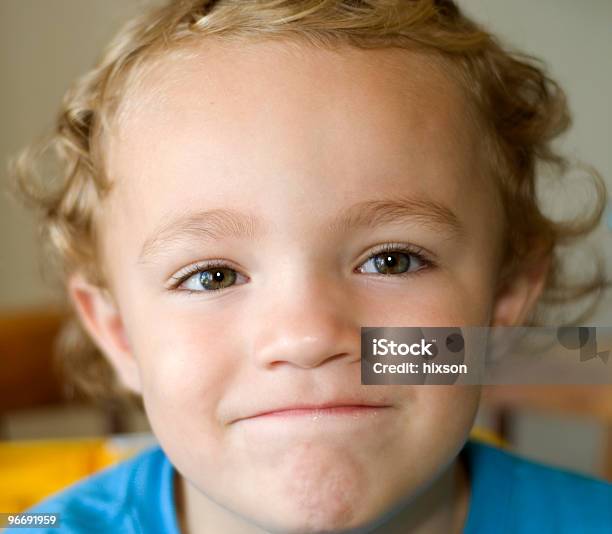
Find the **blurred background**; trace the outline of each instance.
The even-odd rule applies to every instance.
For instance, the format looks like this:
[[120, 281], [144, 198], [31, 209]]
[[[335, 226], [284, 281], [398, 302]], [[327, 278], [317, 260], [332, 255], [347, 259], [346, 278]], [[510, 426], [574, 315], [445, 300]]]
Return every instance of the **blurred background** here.
[[[34, 220], [28, 212], [8, 196], [7, 159], [33, 139], [47, 131], [69, 82], [92, 66], [106, 43], [121, 23], [144, 7], [141, 0], [0, 0], [0, 118], [0, 354], [0, 511], [24, 508], [34, 497], [23, 494], [7, 473], [22, 455], [24, 443], [32, 447], [46, 443], [50, 466], [61, 467], [64, 476], [74, 478], [114, 460], [122, 449], [109, 453], [109, 435], [117, 445], [127, 435], [147, 442], [148, 423], [137, 410], [95, 406], [73, 398], [62, 386], [51, 364], [51, 350], [61, 317], [57, 290], [42, 276], [45, 268], [39, 257]], [[547, 61], [552, 76], [566, 89], [574, 116], [573, 130], [559, 142], [562, 149], [571, 156], [596, 166], [612, 191], [612, 63], [612, 3], [608, 0], [588, 0], [580, 3], [570, 0], [460, 0], [459, 5], [511, 44]], [[612, 394], [609, 387], [556, 387], [532, 389], [506, 388], [488, 391], [477, 421], [479, 431], [486, 439], [500, 439], [525, 456], [612, 480]], [[592, 246], [608, 258], [608, 265], [612, 265], [612, 213], [609, 206], [604, 223], [593, 236]], [[79, 471], [58, 462], [58, 451], [68, 451], [76, 459], [80, 453], [69, 445], [80, 439], [88, 445]], [[612, 326], [612, 296], [608, 295], [589, 325]], [[556, 209], [574, 209], [569, 205], [543, 191], [544, 200]], [[39, 449], [34, 450], [39, 461], [45, 460]], [[6, 501], [9, 492], [16, 498]]]

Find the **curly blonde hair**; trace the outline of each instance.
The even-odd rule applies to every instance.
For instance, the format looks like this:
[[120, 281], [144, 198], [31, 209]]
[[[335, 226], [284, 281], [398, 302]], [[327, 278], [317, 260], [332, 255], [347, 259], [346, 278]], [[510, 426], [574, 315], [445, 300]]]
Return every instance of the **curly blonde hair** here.
[[[78, 80], [66, 94], [53, 133], [41, 143], [23, 151], [12, 167], [20, 192], [40, 210], [42, 237], [64, 283], [73, 271], [82, 271], [91, 282], [104, 288], [106, 281], [97, 258], [96, 211], [111, 186], [105, 175], [102, 142], [125, 95], [146, 66], [171, 52], [185, 50], [210, 35], [218, 39], [302, 39], [317, 46], [335, 47], [342, 44], [362, 48], [393, 47], [426, 51], [440, 57], [471, 99], [488, 144], [491, 177], [499, 183], [507, 223], [503, 268], [499, 278], [501, 287], [519, 268], [534, 258], [534, 250], [552, 257], [546, 288], [530, 324], [539, 324], [542, 306], [594, 296], [597, 302], [608, 283], [601, 265], [591, 279], [569, 282], [563, 268], [561, 249], [589, 233], [598, 225], [606, 204], [606, 187], [595, 171], [588, 171], [597, 196], [592, 210], [569, 221], [554, 221], [543, 213], [536, 196], [536, 179], [543, 164], [553, 169], [559, 178], [568, 171], [568, 161], [553, 149], [551, 142], [570, 127], [570, 118], [566, 98], [558, 84], [549, 77], [539, 60], [503, 48], [495, 37], [464, 15], [452, 0], [174, 0], [129, 22], [116, 36], [95, 68]], [[105, 358], [97, 351], [73, 315], [62, 337], [61, 360], [79, 388], [95, 397], [126, 394]], [[50, 154], [56, 164], [55, 171], [36, 172], [36, 162]]]

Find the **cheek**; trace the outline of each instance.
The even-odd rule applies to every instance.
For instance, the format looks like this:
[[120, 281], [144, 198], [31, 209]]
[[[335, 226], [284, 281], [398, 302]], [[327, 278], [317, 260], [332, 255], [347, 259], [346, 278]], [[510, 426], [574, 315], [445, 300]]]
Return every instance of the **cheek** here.
[[429, 291], [431, 299], [427, 309], [432, 311], [431, 324], [442, 324], [438, 319], [445, 319], [448, 325], [462, 325], [485, 326], [489, 324], [493, 305], [493, 290], [496, 276], [495, 269], [490, 257], [490, 251], [480, 247], [472, 247], [473, 252], [464, 256], [456, 265], [443, 271], [436, 277], [432, 277]]
[[140, 368], [144, 404], [152, 426], [163, 443], [167, 431], [183, 440], [193, 439], [196, 428], [200, 430], [207, 440], [213, 441], [220, 437], [221, 427], [217, 412], [217, 407], [235, 373], [240, 351], [231, 344], [234, 337], [225, 325], [223, 318], [216, 314], [212, 317], [186, 310], [178, 311], [175, 306], [140, 306], [137, 314], [131, 313], [130, 326], [132, 334], [132, 347]]
[[435, 473], [443, 470], [457, 454], [467, 439], [478, 409], [481, 386], [456, 386], [432, 385], [430, 386], [416, 386], [411, 388], [412, 403], [403, 414], [405, 430], [403, 447], [406, 452], [396, 466], [397, 472], [410, 472], [416, 469], [431, 476]]
[[464, 325], [485, 326], [489, 324], [493, 302], [491, 288], [486, 285], [488, 278], [469, 277], [463, 278], [453, 273], [436, 273], [402, 286], [391, 286], [374, 291], [369, 288], [369, 293], [363, 296], [368, 303], [363, 323], [373, 326], [407, 326], [412, 325], [435, 326], [460, 326]]
[[439, 437], [445, 437], [457, 436], [470, 428], [478, 407], [480, 396], [480, 386], [466, 386], [431, 385], [427, 386], [416, 386], [414, 393], [416, 410], [421, 417], [414, 422], [425, 430], [424, 434], [429, 439], [435, 440]]

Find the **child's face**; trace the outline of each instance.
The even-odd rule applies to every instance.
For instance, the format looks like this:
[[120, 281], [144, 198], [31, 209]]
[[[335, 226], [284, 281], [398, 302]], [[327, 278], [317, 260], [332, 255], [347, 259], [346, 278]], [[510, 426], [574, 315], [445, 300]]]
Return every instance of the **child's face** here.
[[[105, 346], [126, 383], [142, 393], [152, 428], [178, 471], [209, 498], [256, 523], [299, 531], [345, 527], [371, 520], [433, 479], [450, 463], [469, 433], [480, 393], [476, 387], [360, 386], [360, 326], [488, 325], [493, 319], [501, 224], [494, 186], [483, 174], [479, 128], [470, 121], [463, 94], [430, 59], [406, 51], [341, 49], [337, 52], [271, 42], [236, 46], [212, 44], [197, 57], [164, 62], [153, 71], [125, 108], [121, 127], [109, 146], [109, 173], [116, 183], [102, 217], [104, 255], [119, 314]], [[399, 269], [383, 275], [372, 257], [386, 243], [421, 248], [431, 267], [410, 255], [394, 255]], [[264, 411], [325, 403], [383, 407], [330, 413], [295, 412], [279, 416], [256, 416]], [[204, 262], [224, 265], [223, 277], [192, 275], [179, 289], [170, 287], [186, 268]], [[213, 293], [208, 287], [228, 286]]]

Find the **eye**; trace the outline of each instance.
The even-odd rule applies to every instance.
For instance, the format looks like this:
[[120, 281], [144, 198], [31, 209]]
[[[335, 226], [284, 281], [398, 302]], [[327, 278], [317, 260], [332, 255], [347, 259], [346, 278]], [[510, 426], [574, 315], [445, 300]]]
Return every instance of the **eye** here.
[[400, 247], [392, 245], [385, 245], [367, 259], [358, 270], [359, 272], [376, 274], [381, 275], [406, 275], [423, 269], [433, 264], [433, 262], [425, 258], [421, 250], [412, 250], [405, 247]]
[[[426, 258], [422, 250], [418, 248], [413, 249], [404, 245], [396, 245], [386, 244], [373, 254], [358, 268], [358, 272], [382, 275], [409, 275], [426, 268], [434, 266], [434, 262]], [[221, 264], [209, 265], [194, 265], [172, 277], [174, 281], [173, 288], [179, 290], [183, 290], [190, 293], [219, 291], [235, 285], [238, 281], [246, 278], [231, 267]]]
[[238, 279], [243, 277], [237, 271], [227, 266], [222, 265], [210, 266], [194, 265], [187, 270], [187, 272], [180, 273], [172, 278], [176, 281], [175, 288], [184, 290], [190, 292], [210, 292], [225, 289], [235, 284]]

